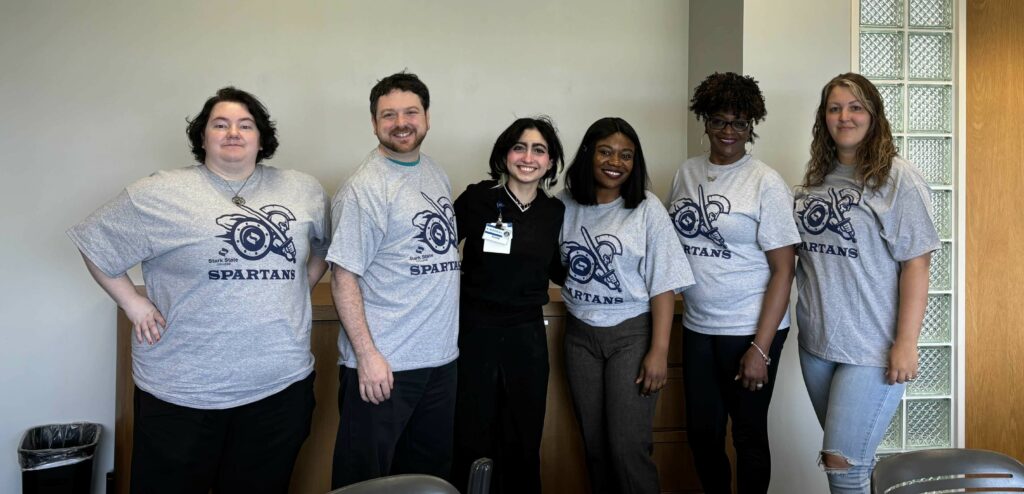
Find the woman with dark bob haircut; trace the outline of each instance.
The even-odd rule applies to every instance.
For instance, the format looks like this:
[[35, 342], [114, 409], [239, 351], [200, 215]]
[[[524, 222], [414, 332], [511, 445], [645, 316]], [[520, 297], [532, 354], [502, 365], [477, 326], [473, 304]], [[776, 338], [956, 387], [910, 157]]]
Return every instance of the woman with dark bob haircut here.
[[696, 87], [689, 109], [702, 121], [709, 144], [708, 152], [685, 161], [675, 175], [669, 201], [670, 216], [697, 283], [687, 290], [683, 321], [684, 347], [684, 387], [689, 441], [702, 487], [706, 493], [732, 493], [731, 465], [725, 449], [726, 425], [731, 418], [737, 465], [737, 486], [740, 493], [767, 493], [771, 471], [767, 418], [780, 356], [790, 325], [788, 309], [794, 270], [795, 245], [801, 240], [792, 221], [792, 194], [780, 174], [747, 152], [746, 144], [755, 141], [754, 126], [766, 117], [765, 101], [755, 79], [729, 72], [712, 74]]
[[814, 124], [811, 157], [803, 184], [795, 194], [795, 220], [802, 239], [796, 273], [798, 298], [799, 354], [805, 385], [824, 434], [819, 463], [825, 470], [832, 493], [868, 493], [877, 449], [899, 405], [907, 383], [918, 377], [918, 340], [927, 301], [930, 255], [941, 245], [932, 220], [929, 188], [917, 168], [897, 155], [881, 97], [875, 85], [859, 74], [847, 73], [833, 78], [822, 90]]
[[[131, 475], [131, 492], [163, 493], [252, 492], [286, 493], [295, 460], [309, 431], [314, 405], [310, 289], [323, 275], [330, 232], [325, 193], [316, 179], [303, 173], [262, 165], [278, 148], [274, 126], [265, 107], [253, 94], [228, 86], [209, 98], [186, 129], [197, 165], [156, 173], [127, 186], [119, 195], [68, 231], [94, 279], [124, 311], [133, 324], [134, 427]], [[139, 295], [125, 272], [141, 262], [147, 293]]]
[[566, 206], [560, 239], [561, 260], [568, 272], [561, 293], [569, 313], [565, 339], [565, 362], [569, 388], [584, 441], [590, 485], [594, 493], [659, 493], [658, 472], [651, 458], [653, 420], [658, 391], [666, 384], [667, 356], [675, 294], [693, 284], [693, 277], [664, 207], [654, 194], [646, 190], [648, 178], [640, 141], [634, 129], [622, 118], [602, 118], [589, 127], [567, 173], [567, 187], [560, 197]]
[[471, 185], [454, 202], [460, 240], [465, 239], [462, 264], [458, 378], [455, 426], [455, 450], [451, 479], [463, 492], [472, 461], [485, 456], [495, 460], [493, 491], [497, 493], [540, 492], [540, 447], [546, 404], [548, 373], [548, 354], [542, 308], [548, 301], [548, 278], [561, 282], [563, 270], [558, 258], [558, 239], [565, 207], [546, 192], [556, 183], [564, 152], [554, 126], [547, 117], [517, 119], [497, 137], [490, 156], [490, 179]]

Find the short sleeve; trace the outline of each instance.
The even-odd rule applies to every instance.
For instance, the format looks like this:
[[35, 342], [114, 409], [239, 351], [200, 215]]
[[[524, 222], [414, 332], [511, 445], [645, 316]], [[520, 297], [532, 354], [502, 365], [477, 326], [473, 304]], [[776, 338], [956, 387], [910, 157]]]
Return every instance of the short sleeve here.
[[153, 253], [147, 227], [142, 220], [127, 190], [123, 190], [118, 196], [98, 209], [84, 220], [70, 228], [67, 233], [78, 249], [106, 275], [113, 278], [123, 275], [133, 266], [152, 257]]
[[332, 202], [330, 214], [333, 225], [333, 230], [326, 260], [355, 274], [361, 276], [372, 262], [383, 239], [387, 223], [387, 205], [379, 191], [363, 182], [352, 182], [341, 188]]
[[311, 253], [317, 257], [324, 258], [327, 256], [331, 238], [330, 204], [322, 187], [319, 187], [319, 193], [318, 204], [320, 205], [314, 216], [313, 232], [311, 240], [310, 249]]
[[669, 290], [678, 293], [694, 284], [694, 278], [688, 261], [665, 208], [651, 194], [645, 202], [649, 202], [646, 214], [646, 240], [647, 244], [644, 262], [645, 275], [649, 296], [654, 296]]
[[[896, 188], [896, 192], [890, 214], [884, 219], [882, 236], [886, 242], [895, 261], [901, 262], [915, 258], [939, 248], [940, 242], [932, 217], [930, 192], [923, 178], [910, 164], [900, 168]], [[896, 172], [896, 165], [892, 168]]]
[[794, 220], [793, 211], [794, 200], [791, 192], [780, 177], [767, 176], [765, 180], [759, 207], [759, 220], [757, 228], [757, 241], [759, 248], [763, 251], [768, 251], [783, 247], [800, 243], [801, 239]]

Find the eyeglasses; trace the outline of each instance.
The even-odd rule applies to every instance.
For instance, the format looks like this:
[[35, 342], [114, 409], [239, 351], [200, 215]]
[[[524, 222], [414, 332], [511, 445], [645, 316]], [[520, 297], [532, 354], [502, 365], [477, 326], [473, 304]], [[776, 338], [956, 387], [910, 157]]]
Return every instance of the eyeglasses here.
[[739, 132], [744, 132], [750, 129], [751, 125], [749, 121], [740, 119], [729, 121], [714, 117], [707, 119], [705, 124], [712, 130], [719, 131], [724, 129], [727, 125], [731, 126], [734, 131]]

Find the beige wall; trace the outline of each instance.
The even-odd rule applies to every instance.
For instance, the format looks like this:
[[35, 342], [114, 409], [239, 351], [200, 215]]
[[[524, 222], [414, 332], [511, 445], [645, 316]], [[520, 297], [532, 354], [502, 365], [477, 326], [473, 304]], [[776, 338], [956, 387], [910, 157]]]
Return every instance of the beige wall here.
[[[744, 8], [744, 0], [692, 0], [690, 3], [687, 107], [695, 89], [707, 76], [715, 72], [743, 72]], [[710, 148], [706, 138], [702, 140], [704, 127], [691, 112], [687, 114], [687, 156], [693, 156], [706, 152]]]
[[185, 121], [216, 88], [230, 83], [258, 94], [278, 122], [282, 146], [270, 164], [310, 172], [332, 192], [376, 142], [369, 126], [368, 93], [376, 79], [405, 67], [419, 74], [432, 88], [431, 131], [423, 148], [449, 171], [456, 192], [482, 178], [493, 139], [514, 117], [542, 112], [555, 118], [571, 155], [587, 125], [600, 116], [619, 115], [633, 123], [642, 138], [658, 194], [665, 194], [674, 169], [684, 158], [687, 81], [688, 1], [650, 0], [635, 4], [603, 0], [523, 1], [510, 4], [467, 0], [431, 1], [320, 1], [281, 3], [268, 1], [64, 2], [4, 2], [0, 8], [0, 207], [4, 233], [0, 248], [0, 310], [4, 342], [0, 359], [0, 492], [16, 492], [21, 487], [14, 453], [22, 431], [36, 424], [82, 420], [101, 422], [106, 429], [96, 468], [99, 478], [111, 468], [114, 391], [114, 305], [91, 281], [63, 230], [115, 195], [123, 185], [157, 170], [191, 164], [184, 135]]

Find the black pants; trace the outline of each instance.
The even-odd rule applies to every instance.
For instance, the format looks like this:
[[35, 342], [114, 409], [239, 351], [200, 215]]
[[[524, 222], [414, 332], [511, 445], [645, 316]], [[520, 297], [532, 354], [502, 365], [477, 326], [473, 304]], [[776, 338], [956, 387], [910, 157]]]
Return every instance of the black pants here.
[[377, 405], [362, 400], [360, 396], [357, 370], [340, 366], [338, 401], [340, 417], [333, 459], [332, 478], [332, 489], [383, 476], [406, 473], [421, 473], [447, 478], [451, 467], [453, 427], [457, 373], [456, 362], [437, 367], [394, 372], [394, 386], [389, 399]]
[[461, 313], [459, 343], [460, 349], [455, 429], [455, 452], [451, 481], [462, 492], [466, 491], [470, 466], [476, 458], [488, 457], [494, 460], [491, 493], [540, 493], [540, 446], [543, 429], [549, 369], [545, 326], [542, 316], [528, 322], [497, 327], [485, 317], [464, 309]]
[[136, 387], [134, 395], [134, 427], [131, 476], [131, 493], [184, 493], [207, 494], [211, 489], [217, 493], [287, 493], [296, 457], [309, 432], [315, 401], [313, 390], [314, 373], [280, 392], [256, 402], [228, 409], [210, 410], [189, 408], [165, 402]]
[[753, 336], [712, 336], [684, 329], [684, 381], [689, 445], [693, 453], [698, 476], [705, 492], [709, 494], [731, 493], [731, 470], [725, 447], [726, 423], [731, 417], [733, 442], [737, 456], [737, 485], [739, 493], [766, 493], [770, 482], [771, 464], [767, 427], [767, 414], [776, 379], [779, 357], [789, 330], [785, 328], [777, 332], [768, 352], [773, 364], [768, 367], [769, 380], [761, 390], [748, 391], [735, 379], [741, 358], [751, 347]]

